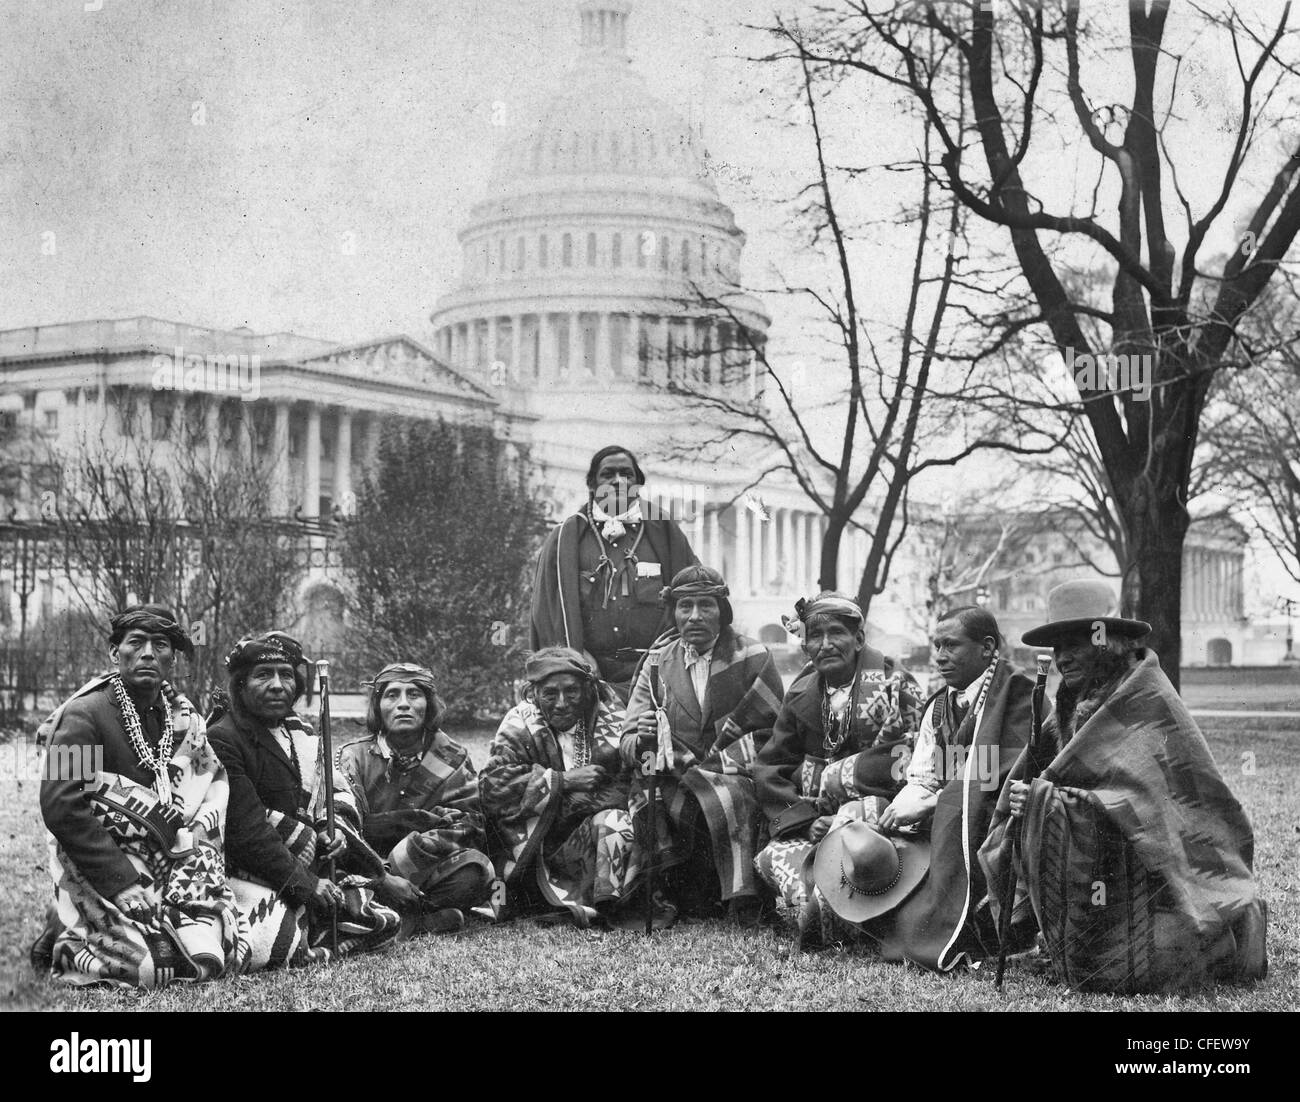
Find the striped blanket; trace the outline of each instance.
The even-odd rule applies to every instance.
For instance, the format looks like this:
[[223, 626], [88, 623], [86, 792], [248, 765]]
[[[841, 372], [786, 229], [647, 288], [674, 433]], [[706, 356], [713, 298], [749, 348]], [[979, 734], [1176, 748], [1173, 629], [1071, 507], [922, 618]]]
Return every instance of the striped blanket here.
[[62, 930], [54, 944], [52, 976], [75, 986], [105, 983], [126, 988], [158, 988], [175, 981], [197, 982], [244, 970], [250, 955], [249, 933], [225, 876], [221, 838], [228, 792], [225, 771], [206, 740], [201, 720], [191, 725], [178, 718], [177, 729], [188, 728], [168, 764], [172, 801], [164, 805], [155, 790], [114, 772], [98, 772], [83, 790], [95, 817], [137, 870], [151, 879], [146, 891], [157, 909], [147, 923], [129, 917], [92, 887], [51, 834], [48, 838], [49, 858]]
[[[1214, 980], [1250, 980], [1265, 972], [1265, 912], [1252, 875], [1253, 834], [1245, 813], [1222, 779], [1200, 731], [1149, 649], [1031, 785], [1025, 813], [1019, 871], [1059, 980], [1077, 989], [1122, 993], [1169, 991]], [[1012, 857], [1008, 794], [1004, 790], [979, 859], [986, 873], [995, 916]], [[1019, 778], [1023, 757], [1010, 776]]]
[[588, 723], [592, 740], [592, 763], [604, 767], [611, 781], [592, 792], [566, 792], [563, 781], [565, 764], [557, 739], [533, 702], [522, 702], [505, 715], [490, 746], [488, 760], [480, 775], [481, 802], [489, 823], [490, 850], [498, 876], [506, 883], [509, 912], [521, 913], [538, 907], [565, 912], [576, 925], [586, 928], [596, 917], [595, 904], [626, 898], [639, 870], [630, 821], [626, 811], [627, 790], [616, 748], [622, 713], [602, 701]]
[[[703, 703], [697, 696], [685, 659], [685, 645], [673, 632], [651, 648], [634, 681], [623, 729], [622, 749], [624, 761], [635, 761], [637, 719], [662, 706], [672, 732], [673, 759], [670, 771], [659, 775], [656, 784], [665, 814], [656, 817], [656, 845], [661, 869], [677, 865], [689, 859], [692, 802], [698, 805], [705, 824], [722, 901], [758, 894], [753, 858], [757, 855], [761, 820], [752, 774], [759, 739], [765, 738], [774, 723], [783, 693], [780, 678], [767, 648], [724, 627], [713, 648]], [[643, 847], [649, 835], [646, 777], [633, 770], [628, 807]]]
[[[386, 947], [397, 939], [401, 920], [396, 912], [375, 901], [372, 881], [383, 874], [383, 861], [362, 837], [360, 815], [347, 780], [337, 771], [334, 776], [336, 828], [346, 841], [346, 851], [340, 863], [352, 871], [334, 878], [343, 892], [343, 904], [339, 910], [337, 954], [332, 946], [333, 926], [329, 918], [316, 915], [308, 905], [290, 906], [272, 885], [244, 870], [231, 869], [230, 882], [240, 912], [248, 924], [251, 953], [249, 971], [326, 962], [337, 956]], [[315, 824], [325, 819], [323, 741], [294, 715], [283, 723], [294, 741], [299, 760], [305, 765], [303, 781], [309, 794], [304, 811], [297, 818], [272, 809], [265, 812], [268, 820], [297, 862], [323, 876], [325, 871], [317, 866]]]

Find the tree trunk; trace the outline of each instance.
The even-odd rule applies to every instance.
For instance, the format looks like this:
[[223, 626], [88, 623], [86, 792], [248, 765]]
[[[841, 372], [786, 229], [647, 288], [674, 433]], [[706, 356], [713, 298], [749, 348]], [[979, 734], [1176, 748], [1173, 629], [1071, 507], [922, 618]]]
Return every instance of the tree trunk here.
[[1162, 668], [1177, 690], [1180, 683], [1181, 648], [1181, 614], [1183, 547], [1189, 523], [1187, 511], [1176, 502], [1157, 504], [1152, 510], [1129, 515], [1127, 521], [1132, 538], [1132, 546], [1136, 547], [1137, 600], [1136, 617], [1152, 624], [1152, 631], [1146, 642], [1158, 655]]
[[841, 540], [846, 523], [845, 519], [830, 515], [822, 546], [819, 568], [818, 587], [821, 591], [838, 589], [838, 557]]

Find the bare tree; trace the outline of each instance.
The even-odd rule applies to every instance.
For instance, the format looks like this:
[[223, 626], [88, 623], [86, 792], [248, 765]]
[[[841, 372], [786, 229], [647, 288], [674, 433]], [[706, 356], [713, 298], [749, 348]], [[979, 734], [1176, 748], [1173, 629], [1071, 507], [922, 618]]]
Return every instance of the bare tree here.
[[[897, 552], [908, 531], [910, 490], [916, 479], [989, 451], [1023, 455], [1048, 451], [1055, 442], [1010, 398], [971, 403], [963, 395], [977, 369], [967, 365], [955, 377], [947, 366], [961, 340], [960, 288], [976, 276], [965, 263], [963, 207], [947, 201], [935, 176], [918, 171], [916, 207], [901, 213], [914, 234], [907, 298], [900, 317], [876, 317], [863, 308], [862, 289], [870, 262], [840, 204], [843, 193], [864, 190], [866, 169], [839, 167], [822, 104], [840, 91], [832, 67], [811, 57], [801, 26], [779, 20], [772, 30], [781, 47], [757, 61], [779, 67], [793, 66], [815, 166], [812, 179], [795, 197], [796, 219], [809, 249], [829, 251], [832, 273], [830, 286], [784, 285], [777, 292], [809, 303], [825, 328], [830, 353], [815, 388], [792, 377], [788, 367], [770, 361], [767, 348], [732, 307], [729, 295], [697, 284], [691, 306], [702, 306], [737, 339], [720, 351], [749, 363], [749, 392], [730, 370], [721, 380], [702, 378], [699, 369], [662, 372], [667, 389], [716, 415], [716, 430], [705, 445], [719, 450], [748, 442], [766, 457], [746, 489], [781, 471], [789, 475], [828, 521], [818, 566], [821, 588], [838, 588], [838, 559], [845, 531], [853, 526], [869, 536], [863, 576], [851, 581], [864, 612], [885, 587]], [[839, 429], [828, 442], [814, 429], [813, 416], [830, 396], [841, 410]], [[932, 126], [922, 126], [920, 165], [931, 159]], [[710, 358], [717, 350], [706, 349], [697, 354]], [[690, 351], [679, 358], [689, 366]]]
[[202, 401], [192, 402], [156, 432], [154, 420], [143, 418], [143, 398], [124, 391], [114, 396], [117, 415], [91, 433], [82, 433], [70, 451], [53, 451], [51, 459], [62, 466], [63, 481], [52, 512], [69, 589], [92, 622], [100, 622], [130, 602], [158, 602], [172, 606], [198, 644], [189, 666], [189, 686], [201, 707], [223, 679], [222, 655], [241, 633], [275, 624], [288, 612], [301, 565], [302, 533], [284, 519], [271, 516], [270, 455], [258, 454], [249, 407], [240, 418], [227, 411], [218, 440], [207, 441], [200, 426]]
[[[1214, 273], [1202, 271], [1204, 243], [1231, 200], [1246, 204], [1248, 162], [1263, 138], [1294, 112], [1294, 34], [1288, 31], [1289, 4], [1273, 26], [1259, 29], [1248, 14], [1191, 9], [1176, 45], [1166, 44], [1169, 0], [1130, 3], [1125, 28], [1108, 36], [1103, 16], [1084, 20], [1077, 4], [901, 4], [884, 13], [858, 0], [823, 7], [816, 42], [800, 48], [809, 61], [869, 75], [920, 105], [941, 149], [932, 167], [966, 211], [1006, 232], [1033, 308], [1004, 316], [1006, 330], [1041, 329], [1067, 363], [1108, 354], [1151, 364], [1151, 388], [1145, 396], [1096, 376], [1077, 386], [1136, 564], [1136, 585], [1125, 590], [1128, 605], [1154, 626], [1152, 643], [1176, 685], [1180, 654], [1182, 548], [1189, 523], [1188, 491], [1201, 417], [1214, 375], [1238, 354], [1238, 325], [1271, 278], [1300, 230], [1300, 146], [1292, 139], [1263, 194], [1250, 201], [1242, 245]], [[1199, 213], [1182, 186], [1169, 138], [1183, 62], [1209, 49], [1235, 59], [1240, 109], [1231, 150], [1212, 198]], [[1058, 211], [1060, 185], [1030, 176], [1075, 140], [1092, 155], [1094, 186], [1078, 188]], [[1068, 277], [1081, 251], [1101, 259], [1111, 275], [1109, 305], [1072, 296]], [[1108, 347], [1091, 342], [1080, 321], [1097, 317], [1109, 333]], [[1106, 64], [1106, 80], [1093, 80], [1096, 101], [1085, 87], [1085, 70]], [[1112, 46], [1128, 58], [1129, 70], [1119, 74], [1105, 56]], [[1181, 243], [1167, 220], [1167, 205], [1181, 213]], [[969, 153], [973, 144], [984, 154], [978, 172]], [[1127, 89], [1110, 92], [1122, 77]]]

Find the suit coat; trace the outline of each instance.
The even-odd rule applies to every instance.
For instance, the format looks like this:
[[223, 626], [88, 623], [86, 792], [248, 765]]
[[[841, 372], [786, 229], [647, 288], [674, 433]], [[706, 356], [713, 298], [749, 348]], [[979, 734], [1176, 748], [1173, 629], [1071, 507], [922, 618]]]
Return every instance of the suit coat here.
[[230, 787], [226, 834], [227, 867], [245, 871], [271, 885], [291, 907], [304, 904], [318, 885], [319, 878], [295, 858], [276, 829], [268, 822], [266, 812], [270, 809], [305, 821], [301, 783], [286, 752], [266, 726], [251, 717], [240, 721], [229, 711], [208, 727], [208, 738], [227, 771]]
[[[664, 707], [675, 740], [682, 742], [698, 762], [702, 762], [718, 744], [719, 749], [748, 733], [754, 733], [757, 751], [769, 734], [784, 690], [770, 652], [761, 644], [724, 627], [715, 644], [709, 666], [709, 681], [703, 705], [698, 700], [691, 675], [685, 663], [685, 645], [678, 636], [658, 649], [659, 679], [658, 697]], [[640, 668], [626, 711], [620, 750], [625, 763], [636, 766], [637, 722], [641, 716], [654, 710], [651, 692], [651, 669], [648, 661]], [[766, 688], [761, 700], [752, 700], [743, 715], [735, 715], [744, 697], [758, 684]]]

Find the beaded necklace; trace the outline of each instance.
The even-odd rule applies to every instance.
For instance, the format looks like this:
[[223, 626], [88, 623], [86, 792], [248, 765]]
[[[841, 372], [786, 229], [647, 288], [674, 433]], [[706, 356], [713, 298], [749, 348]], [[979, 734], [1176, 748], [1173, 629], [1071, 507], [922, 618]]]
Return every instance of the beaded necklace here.
[[171, 803], [171, 789], [166, 767], [172, 756], [174, 741], [173, 717], [170, 704], [165, 693], [160, 695], [164, 713], [163, 731], [156, 751], [150, 748], [144, 735], [139, 714], [134, 703], [126, 691], [121, 676], [115, 674], [110, 681], [116, 701], [121, 711], [127, 735], [141, 765], [154, 773], [154, 788], [162, 802]]

